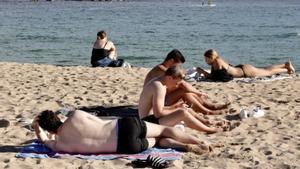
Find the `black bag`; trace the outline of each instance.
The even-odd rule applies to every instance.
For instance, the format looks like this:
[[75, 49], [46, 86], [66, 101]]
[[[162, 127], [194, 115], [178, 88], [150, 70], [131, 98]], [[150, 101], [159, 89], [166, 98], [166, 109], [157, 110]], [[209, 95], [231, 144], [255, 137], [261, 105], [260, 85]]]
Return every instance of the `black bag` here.
[[122, 67], [123, 63], [124, 63], [124, 59], [116, 59], [118, 60], [114, 60], [107, 66], [110, 67]]
[[223, 69], [219, 70], [213, 70], [211, 73], [210, 79], [214, 81], [227, 82], [233, 80], [233, 76], [229, 74], [228, 74], [227, 70]]
[[81, 107], [78, 109], [92, 114], [93, 114], [97, 116], [110, 116], [127, 117], [137, 117], [139, 116], [138, 111], [138, 107], [134, 105], [127, 105], [125, 106], [116, 106], [112, 107], [96, 106], [85, 107]]

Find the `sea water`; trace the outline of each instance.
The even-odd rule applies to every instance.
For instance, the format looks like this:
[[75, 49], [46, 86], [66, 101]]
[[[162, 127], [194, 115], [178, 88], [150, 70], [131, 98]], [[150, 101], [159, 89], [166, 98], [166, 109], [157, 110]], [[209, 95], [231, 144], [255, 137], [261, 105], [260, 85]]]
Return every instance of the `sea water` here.
[[208, 68], [203, 59], [203, 53], [208, 49], [215, 48], [223, 58], [233, 65], [244, 63], [249, 63], [261, 67], [271, 64], [283, 63], [291, 59], [296, 69], [300, 70], [300, 0], [214, 0], [215, 7], [202, 6], [202, 1], [190, 0], [165, 0], [97, 2], [87, 1], [60, 1], [48, 2], [40, 0], [39, 2], [9, 0], [11, 1], [0, 1], [0, 61], [14, 61], [24, 63], [36, 63], [60, 65], [79, 65], [90, 66], [90, 58], [93, 43], [99, 30], [106, 30], [109, 37], [116, 45], [119, 57], [124, 59], [136, 66], [151, 67], [161, 62], [170, 50], [177, 48], [185, 55], [187, 62], [183, 65], [187, 68], [195, 66], [200, 66], [204, 68]]

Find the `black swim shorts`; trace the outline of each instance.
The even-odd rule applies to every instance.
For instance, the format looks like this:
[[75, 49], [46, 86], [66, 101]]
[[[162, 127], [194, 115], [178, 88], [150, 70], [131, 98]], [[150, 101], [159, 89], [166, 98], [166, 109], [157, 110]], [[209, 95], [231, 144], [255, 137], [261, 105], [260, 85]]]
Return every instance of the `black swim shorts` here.
[[157, 118], [153, 115], [148, 115], [150, 116], [147, 116], [143, 118], [142, 119], [142, 120], [156, 124], [159, 124], [159, 118]]
[[132, 154], [141, 152], [147, 149], [149, 145], [148, 140], [147, 142], [146, 136], [147, 128], [145, 122], [141, 120], [137, 117], [126, 117], [118, 120], [118, 139], [117, 152], [120, 153]]

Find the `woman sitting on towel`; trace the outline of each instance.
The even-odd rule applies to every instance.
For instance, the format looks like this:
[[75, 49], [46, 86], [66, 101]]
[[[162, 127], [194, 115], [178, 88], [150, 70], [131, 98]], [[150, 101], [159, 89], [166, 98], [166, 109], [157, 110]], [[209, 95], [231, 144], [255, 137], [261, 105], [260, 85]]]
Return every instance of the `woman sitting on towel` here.
[[249, 64], [245, 64], [241, 65], [233, 66], [224, 61], [218, 54], [215, 50], [211, 49], [208, 49], [204, 54], [205, 60], [208, 65], [211, 65], [211, 73], [206, 72], [206, 71], [199, 67], [197, 68], [197, 72], [200, 74], [204, 74], [204, 76], [212, 80], [217, 81], [227, 81], [232, 80], [235, 76], [235, 78], [248, 77], [256, 77], [269, 76], [280, 73], [286, 73], [291, 74], [295, 73], [295, 70], [290, 60], [284, 64], [274, 65], [269, 66], [265, 68], [258, 68], [253, 66]]
[[115, 45], [110, 41], [107, 39], [107, 35], [105, 31], [101, 31], [97, 33], [97, 38], [93, 46], [93, 49], [91, 59], [91, 63], [93, 67], [97, 67], [99, 66], [103, 67], [110, 66], [111, 63], [113, 63], [113, 61], [117, 60], [117, 53]]

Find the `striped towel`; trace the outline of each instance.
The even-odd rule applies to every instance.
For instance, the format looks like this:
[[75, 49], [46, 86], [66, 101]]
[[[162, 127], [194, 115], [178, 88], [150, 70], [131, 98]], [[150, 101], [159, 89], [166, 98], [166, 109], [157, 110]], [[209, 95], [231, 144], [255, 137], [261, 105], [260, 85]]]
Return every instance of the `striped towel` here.
[[18, 158], [60, 158], [72, 156], [76, 158], [84, 159], [97, 160], [112, 160], [122, 158], [130, 160], [134, 160], [138, 159], [145, 160], [150, 154], [156, 156], [158, 156], [165, 160], [176, 160], [180, 159], [182, 154], [178, 151], [173, 149], [151, 148], [137, 154], [84, 154], [74, 154], [59, 152], [55, 152], [50, 149], [43, 144], [36, 140], [29, 144], [23, 147], [20, 152], [16, 154], [17, 159]]

